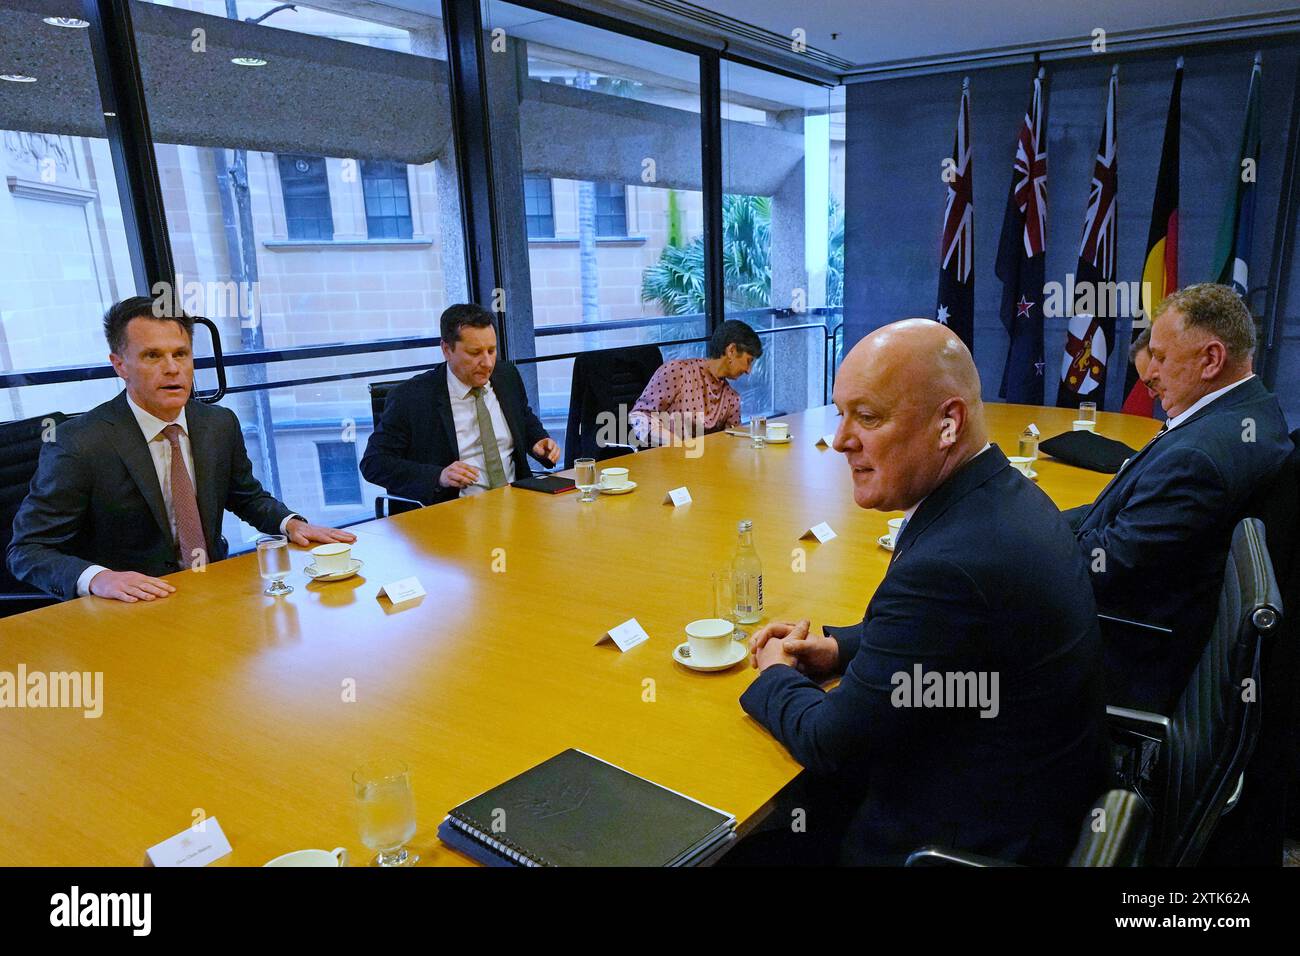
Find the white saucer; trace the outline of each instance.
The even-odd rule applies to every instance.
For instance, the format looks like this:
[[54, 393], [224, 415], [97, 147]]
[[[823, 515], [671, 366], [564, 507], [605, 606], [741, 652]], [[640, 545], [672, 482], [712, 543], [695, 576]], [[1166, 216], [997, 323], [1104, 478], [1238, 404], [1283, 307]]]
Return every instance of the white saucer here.
[[351, 559], [351, 566], [348, 570], [333, 572], [323, 572], [316, 568], [314, 563], [310, 564], [304, 568], [304, 573], [312, 580], [326, 582], [344, 580], [356, 574], [362, 566], [363, 562], [357, 559]]
[[598, 484], [597, 487], [601, 493], [606, 494], [618, 495], [627, 493], [634, 490], [638, 485], [634, 482], [630, 480], [622, 486], [615, 488]]
[[878, 545], [886, 550], [891, 552], [894, 550], [894, 546], [891, 535], [887, 534], [879, 537], [877, 540]]
[[719, 664], [704, 665], [693, 663], [689, 656], [689, 642], [682, 643], [673, 649], [672, 656], [675, 661], [690, 669], [702, 672], [712, 672], [724, 670], [732, 667], [744, 660], [748, 654], [746, 643], [734, 640], [730, 642], [732, 649], [731, 659], [727, 662]]
[[787, 435], [787, 437], [782, 439], [766, 438], [765, 441], [768, 444], [784, 444], [792, 441], [792, 436]]

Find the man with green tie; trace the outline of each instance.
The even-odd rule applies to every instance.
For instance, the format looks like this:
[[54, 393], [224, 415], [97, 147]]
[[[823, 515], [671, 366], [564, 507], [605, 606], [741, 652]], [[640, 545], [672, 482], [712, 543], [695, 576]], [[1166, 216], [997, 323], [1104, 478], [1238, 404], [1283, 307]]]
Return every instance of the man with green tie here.
[[379, 425], [370, 438], [360, 468], [367, 481], [385, 488], [390, 494], [431, 504], [498, 488], [531, 474], [527, 455], [548, 466], [557, 463], [560, 452], [529, 405], [522, 378], [512, 363], [497, 360], [497, 337], [491, 313], [476, 304], [455, 304], [443, 312], [440, 321], [441, 346], [446, 362], [403, 383], [389, 393]]

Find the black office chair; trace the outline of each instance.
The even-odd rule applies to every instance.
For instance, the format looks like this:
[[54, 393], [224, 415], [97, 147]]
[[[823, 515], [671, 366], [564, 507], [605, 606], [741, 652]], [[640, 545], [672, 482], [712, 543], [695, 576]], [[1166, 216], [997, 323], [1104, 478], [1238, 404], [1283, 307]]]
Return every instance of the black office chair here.
[[1261, 645], [1264, 638], [1277, 632], [1281, 619], [1281, 598], [1266, 547], [1263, 523], [1247, 517], [1234, 529], [1216, 618], [1207, 643], [1171, 717], [1115, 706], [1107, 709], [1113, 743], [1132, 757], [1127, 764], [1138, 769], [1132, 784], [1153, 809], [1155, 822], [1149, 862], [1156, 865], [1189, 866], [1197, 864], [1221, 817], [1235, 806], [1242, 792], [1245, 771], [1258, 738], [1260, 717], [1259, 697]]
[[599, 461], [637, 451], [635, 445], [603, 440], [600, 434], [601, 424], [597, 419], [612, 414], [616, 422], [623, 422], [657, 369], [664, 363], [659, 346], [642, 345], [584, 353], [575, 358], [573, 372], [565, 445], [565, 468], [572, 468], [578, 457], [592, 457]]
[[[373, 430], [380, 431], [383, 412], [389, 393], [404, 381], [391, 380], [380, 382], [373, 382], [368, 385], [372, 414]], [[378, 495], [375, 500], [375, 518], [382, 518], [415, 510], [424, 507], [421, 502], [395, 495]]]
[[[1151, 830], [1152, 820], [1150, 812], [1138, 795], [1129, 790], [1115, 789], [1109, 791], [1093, 804], [1085, 818], [1079, 839], [1066, 865], [1073, 867], [1134, 867], [1142, 865]], [[908, 867], [936, 866], [998, 867], [1015, 865], [1002, 860], [931, 846], [913, 852], [905, 862]]]
[[1300, 429], [1291, 434], [1297, 448], [1272, 482], [1251, 500], [1245, 514], [1260, 519], [1266, 529], [1266, 542], [1286, 613], [1276, 633], [1264, 643], [1261, 654], [1260, 705], [1260, 730], [1256, 748], [1246, 771], [1242, 796], [1233, 812], [1223, 820], [1201, 859], [1205, 865], [1281, 866], [1289, 807], [1300, 790], [1300, 770], [1295, 759], [1296, 720], [1300, 715], [1295, 699], [1300, 690], [1300, 616], [1294, 612], [1300, 605]]
[[13, 534], [13, 524], [20, 505], [28, 492], [31, 480], [36, 470], [47, 429], [56, 427], [69, 419], [63, 413], [53, 412], [42, 416], [0, 424], [0, 618], [58, 602], [55, 598], [17, 580], [9, 573], [4, 557]]

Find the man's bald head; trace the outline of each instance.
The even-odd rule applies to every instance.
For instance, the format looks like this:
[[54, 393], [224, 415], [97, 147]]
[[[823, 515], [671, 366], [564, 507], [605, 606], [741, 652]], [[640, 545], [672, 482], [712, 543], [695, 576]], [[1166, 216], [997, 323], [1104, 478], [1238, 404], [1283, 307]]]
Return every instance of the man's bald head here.
[[845, 358], [835, 381], [835, 404], [843, 416], [834, 447], [845, 454], [853, 471], [856, 501], [862, 507], [883, 510], [904, 510], [923, 498], [984, 447], [987, 441], [979, 377], [969, 350], [949, 328], [928, 319], [907, 319], [878, 329], [860, 341]]

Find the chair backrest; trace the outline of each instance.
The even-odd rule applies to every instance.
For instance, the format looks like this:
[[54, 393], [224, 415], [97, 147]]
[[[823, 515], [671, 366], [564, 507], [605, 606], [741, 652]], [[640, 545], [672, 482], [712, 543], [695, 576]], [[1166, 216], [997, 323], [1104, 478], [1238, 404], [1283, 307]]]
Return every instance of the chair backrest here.
[[1195, 865], [1253, 752], [1259, 728], [1260, 651], [1262, 637], [1275, 631], [1281, 621], [1281, 600], [1265, 541], [1264, 525], [1258, 519], [1245, 518], [1234, 529], [1215, 621], [1206, 645], [1171, 718], [1169, 736], [1160, 754], [1160, 789], [1154, 861], [1157, 865]]
[[[598, 457], [598, 417], [602, 412], [617, 415], [621, 405], [629, 412], [658, 368], [664, 363], [659, 346], [642, 345], [584, 353], [575, 358], [565, 445], [565, 467], [572, 467], [577, 457]], [[616, 420], [626, 420], [625, 414]]]
[[54, 412], [41, 416], [0, 424], [0, 594], [37, 593], [16, 581], [9, 573], [5, 564], [4, 555], [12, 538], [14, 520], [21, 504], [28, 492], [31, 480], [36, 470], [46, 428], [59, 426], [69, 418], [62, 413]]
[[379, 430], [381, 420], [388, 394], [396, 387], [402, 384], [406, 380], [391, 380], [380, 382], [373, 382], [368, 385], [374, 430]]
[[1135, 792], [1124, 789], [1113, 789], [1104, 794], [1093, 806], [1084, 822], [1079, 840], [1067, 864], [1073, 867], [1134, 867], [1142, 865], [1152, 827], [1152, 817], [1149, 809]]

